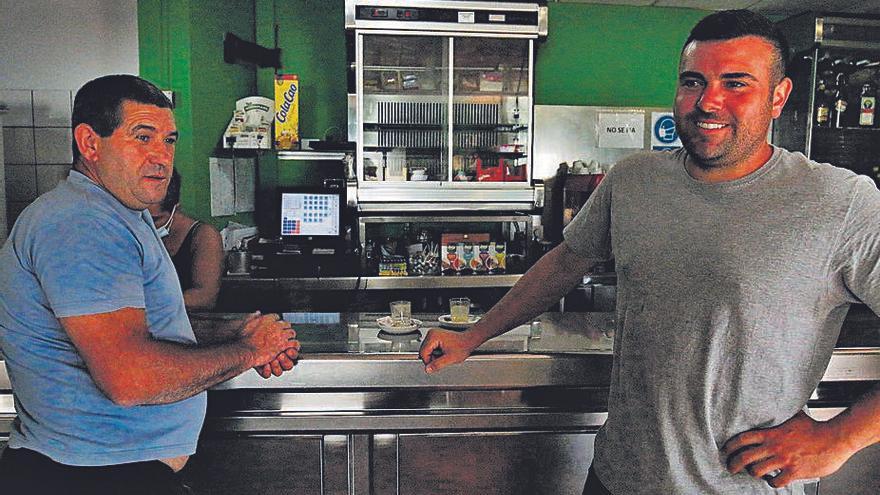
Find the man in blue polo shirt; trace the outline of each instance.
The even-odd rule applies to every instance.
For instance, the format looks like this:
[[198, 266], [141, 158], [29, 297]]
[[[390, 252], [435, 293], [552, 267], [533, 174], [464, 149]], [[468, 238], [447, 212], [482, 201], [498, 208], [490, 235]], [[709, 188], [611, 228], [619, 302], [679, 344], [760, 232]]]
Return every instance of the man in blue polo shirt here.
[[205, 389], [254, 367], [265, 377], [291, 369], [300, 349], [293, 330], [276, 315], [252, 315], [239, 325], [212, 335], [195, 335], [190, 325], [175, 271], [146, 208], [163, 200], [172, 170], [177, 132], [169, 100], [152, 84], [134, 76], [116, 75], [90, 81], [77, 92], [72, 119], [74, 164], [68, 178], [28, 207], [20, 216], [0, 254], [0, 346], [11, 381], [18, 416], [0, 462], [0, 486], [12, 493], [186, 493], [175, 474], [195, 450], [206, 407]]

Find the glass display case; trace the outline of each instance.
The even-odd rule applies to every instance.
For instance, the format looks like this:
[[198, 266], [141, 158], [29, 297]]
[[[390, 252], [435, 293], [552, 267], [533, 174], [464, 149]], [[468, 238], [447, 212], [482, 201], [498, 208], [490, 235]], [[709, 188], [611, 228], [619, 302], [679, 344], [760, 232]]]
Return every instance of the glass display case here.
[[[370, 210], [370, 205], [393, 204], [396, 209], [419, 210], [418, 204], [431, 203], [430, 209], [474, 209], [462, 204], [493, 204], [483, 209], [521, 209], [535, 200], [531, 183], [533, 102], [532, 93], [534, 44], [539, 35], [537, 13], [530, 26], [514, 25], [518, 18], [502, 9], [485, 14], [508, 22], [480, 27], [481, 8], [524, 10], [540, 10], [529, 4], [476, 4], [472, 2], [433, 2], [430, 8], [420, 9], [421, 2], [406, 2], [407, 8], [363, 8], [350, 1], [348, 5], [353, 31], [354, 94], [349, 98], [350, 138], [357, 143], [358, 204], [361, 210]], [[406, 22], [407, 15], [424, 21], [430, 16], [458, 18], [459, 22]], [[477, 20], [472, 24], [460, 21], [469, 14]], [[434, 4], [449, 4], [447, 10]]]
[[880, 164], [876, 157], [880, 155], [880, 119], [875, 113], [877, 90], [880, 79], [880, 19], [803, 14], [780, 22], [779, 25], [791, 43], [794, 54], [787, 74], [793, 81], [793, 90], [780, 118], [774, 123], [773, 143], [790, 150], [802, 152], [815, 161], [831, 163], [880, 180]]

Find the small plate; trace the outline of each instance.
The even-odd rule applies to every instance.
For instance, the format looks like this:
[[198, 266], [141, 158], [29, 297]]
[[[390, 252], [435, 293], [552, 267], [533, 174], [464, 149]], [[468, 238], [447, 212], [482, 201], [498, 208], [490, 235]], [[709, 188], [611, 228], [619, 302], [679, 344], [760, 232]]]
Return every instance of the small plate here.
[[439, 317], [438, 320], [441, 327], [451, 329], [456, 329], [456, 330], [468, 328], [480, 320], [480, 317], [475, 315], [470, 315], [468, 322], [452, 322], [451, 315], [447, 314]]
[[416, 331], [411, 332], [404, 334], [395, 334], [389, 333], [384, 330], [380, 330], [377, 334], [378, 339], [398, 344], [411, 342], [414, 341], [418, 342], [421, 337], [421, 333]]
[[390, 334], [399, 335], [411, 333], [417, 331], [422, 323], [420, 320], [415, 319], [411, 319], [409, 325], [401, 326], [396, 326], [392, 325], [391, 316], [386, 316], [375, 320], [382, 331]]

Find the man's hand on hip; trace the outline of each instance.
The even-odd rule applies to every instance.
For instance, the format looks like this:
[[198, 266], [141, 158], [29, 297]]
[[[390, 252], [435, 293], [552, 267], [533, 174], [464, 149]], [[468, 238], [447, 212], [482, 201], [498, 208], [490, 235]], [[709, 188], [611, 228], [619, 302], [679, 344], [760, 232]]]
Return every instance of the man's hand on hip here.
[[756, 429], [741, 433], [728, 440], [721, 450], [728, 457], [727, 464], [729, 473], [736, 474], [745, 470], [752, 476], [765, 479], [771, 487], [779, 488], [787, 486], [795, 480], [819, 478], [835, 473], [853, 454], [839, 436], [833, 424], [816, 421], [801, 411], [789, 420], [775, 427], [764, 429]]

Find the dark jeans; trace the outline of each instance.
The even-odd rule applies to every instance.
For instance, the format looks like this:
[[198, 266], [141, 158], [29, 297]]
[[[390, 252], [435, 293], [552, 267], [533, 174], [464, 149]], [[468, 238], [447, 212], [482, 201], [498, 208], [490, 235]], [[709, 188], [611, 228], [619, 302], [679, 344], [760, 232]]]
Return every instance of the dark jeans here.
[[47, 457], [32, 450], [6, 448], [0, 457], [0, 491], [5, 494], [52, 495], [66, 494], [77, 495], [192, 495], [193, 493], [168, 466], [158, 461], [140, 462], [108, 466], [90, 467], [70, 466], [58, 463]]
[[610, 491], [603, 485], [596, 475], [591, 464], [583, 492], [583, 495], [612, 495]]

